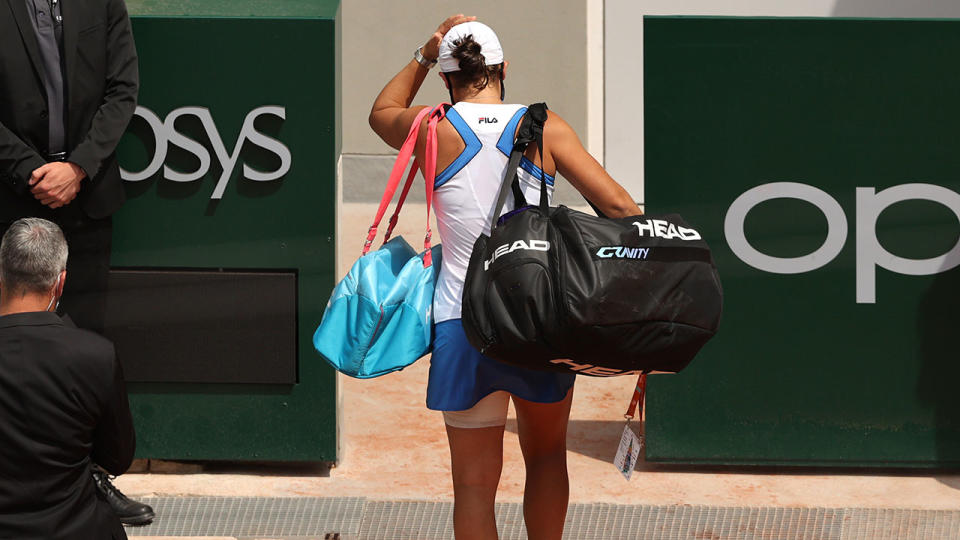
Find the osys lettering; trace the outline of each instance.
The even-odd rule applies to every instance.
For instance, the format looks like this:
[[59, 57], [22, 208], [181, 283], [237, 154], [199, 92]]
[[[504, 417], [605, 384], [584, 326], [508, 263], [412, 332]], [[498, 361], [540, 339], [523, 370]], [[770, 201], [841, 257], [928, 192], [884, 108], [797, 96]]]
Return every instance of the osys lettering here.
[[[176, 130], [175, 123], [181, 117], [192, 116], [198, 119], [202, 125], [222, 171], [210, 199], [221, 199], [238, 162], [244, 142], [248, 142], [275, 154], [280, 159], [277, 170], [266, 172], [257, 170], [244, 163], [241, 169], [245, 178], [256, 181], [270, 181], [280, 179], [291, 169], [291, 151], [283, 143], [256, 130], [254, 124], [258, 116], [269, 115], [285, 120], [286, 109], [279, 106], [263, 106], [250, 111], [246, 116], [232, 152], [228, 152], [209, 108], [192, 106], [174, 109], [162, 121], [157, 114], [143, 106], [138, 106], [133, 114], [145, 120], [152, 130], [156, 143], [150, 163], [142, 171], [131, 171], [121, 168], [121, 178], [126, 181], [135, 182], [151, 178], [162, 169], [164, 178], [176, 182], [192, 182], [200, 179], [208, 173], [211, 167], [211, 154], [204, 145]], [[165, 164], [169, 145], [173, 145], [194, 155], [199, 161], [198, 167], [192, 172], [178, 171]]]

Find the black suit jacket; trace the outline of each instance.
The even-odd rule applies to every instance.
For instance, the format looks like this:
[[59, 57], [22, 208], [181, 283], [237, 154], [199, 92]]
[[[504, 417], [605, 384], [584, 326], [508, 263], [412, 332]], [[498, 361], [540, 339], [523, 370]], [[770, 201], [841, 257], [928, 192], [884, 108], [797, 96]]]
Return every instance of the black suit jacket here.
[[73, 327], [51, 312], [33, 312], [0, 316], [0, 538], [21, 540], [34, 539], [95, 540], [127, 537], [117, 517], [97, 494], [90, 468], [92, 460], [114, 475], [124, 472], [131, 463], [135, 447], [135, 436], [121, 369], [112, 344], [100, 335]]
[[[123, 0], [70, 0], [62, 2], [63, 32], [63, 50], [61, 59], [65, 68], [66, 136], [67, 159], [83, 168], [88, 177], [82, 181], [79, 195], [68, 207], [78, 205], [87, 216], [94, 218], [106, 217], [118, 209], [125, 199], [115, 154], [115, 149], [134, 112], [139, 81], [137, 59], [130, 23]], [[32, 171], [46, 162], [48, 139], [47, 103], [39, 45], [24, 0], [0, 0], [0, 221], [12, 221], [21, 217], [49, 215], [49, 211], [33, 198], [28, 185]]]

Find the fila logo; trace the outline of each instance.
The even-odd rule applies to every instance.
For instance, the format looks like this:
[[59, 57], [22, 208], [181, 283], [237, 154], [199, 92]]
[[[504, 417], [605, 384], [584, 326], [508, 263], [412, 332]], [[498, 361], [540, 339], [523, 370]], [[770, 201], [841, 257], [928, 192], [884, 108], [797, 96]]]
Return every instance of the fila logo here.
[[518, 250], [549, 251], [551, 242], [542, 240], [530, 240], [529, 243], [522, 240], [517, 240], [511, 244], [509, 243], [502, 245], [496, 249], [490, 259], [484, 262], [484, 271], [488, 270], [490, 265], [497, 259], [503, 256]]
[[651, 219], [644, 222], [632, 222], [638, 229], [638, 233], [640, 237], [645, 237], [644, 231], [648, 233], [647, 236], [654, 237], [654, 236], [666, 239], [671, 239], [678, 238], [686, 241], [697, 240], [701, 239], [700, 234], [693, 229], [682, 227], [678, 227], [673, 224], [666, 221], [654, 219]]
[[602, 247], [597, 251], [596, 255], [600, 258], [638, 259], [646, 259], [649, 254], [650, 248], [644, 248], [617, 246], [609, 246], [607, 247]]
[[479, 119], [479, 123], [495, 124], [498, 123], [498, 120], [495, 116], [494, 118], [480, 117]]

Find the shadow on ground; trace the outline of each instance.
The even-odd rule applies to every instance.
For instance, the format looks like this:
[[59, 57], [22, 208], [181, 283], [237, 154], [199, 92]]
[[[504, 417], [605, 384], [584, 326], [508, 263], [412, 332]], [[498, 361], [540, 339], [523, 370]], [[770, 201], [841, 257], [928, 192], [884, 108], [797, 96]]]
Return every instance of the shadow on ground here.
[[[635, 470], [653, 472], [675, 472], [711, 474], [750, 474], [763, 475], [780, 474], [798, 476], [807, 475], [812, 476], [825, 475], [920, 477], [931, 477], [953, 488], [960, 490], [960, 473], [952, 469], [863, 468], [845, 467], [773, 466], [675, 464], [646, 462], [642, 454]], [[570, 420], [568, 428], [568, 451], [605, 462], [612, 463], [624, 426], [624, 421]], [[516, 434], [517, 428], [516, 419], [509, 419], [505, 429]], [[641, 423], [631, 422], [632, 427], [636, 430], [640, 429]]]
[[146, 470], [140, 472], [179, 474], [225, 474], [288, 477], [330, 477], [331, 464], [324, 462], [276, 462], [272, 461], [262, 462], [203, 461], [202, 461], [163, 461], [160, 466], [148, 465]]

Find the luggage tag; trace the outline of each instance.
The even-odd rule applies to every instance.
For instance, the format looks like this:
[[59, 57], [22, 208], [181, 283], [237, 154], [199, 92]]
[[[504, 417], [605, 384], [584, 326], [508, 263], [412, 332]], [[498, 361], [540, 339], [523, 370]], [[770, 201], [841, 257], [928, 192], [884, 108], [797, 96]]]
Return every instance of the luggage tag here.
[[636, 416], [642, 419], [647, 373], [643, 372], [640, 376], [628, 409], [624, 416], [626, 420], [624, 428], [614, 460], [614, 464], [628, 482], [639, 458], [640, 451], [644, 445], [644, 439], [636, 434], [630, 426], [630, 421]]

